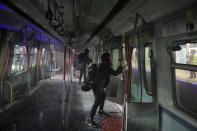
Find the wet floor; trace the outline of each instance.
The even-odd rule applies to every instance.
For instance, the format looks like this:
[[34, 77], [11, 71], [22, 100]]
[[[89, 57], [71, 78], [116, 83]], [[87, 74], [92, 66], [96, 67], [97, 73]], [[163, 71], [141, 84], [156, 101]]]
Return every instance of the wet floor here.
[[[32, 95], [13, 108], [12, 110], [5, 112], [1, 114], [1, 131], [100, 131], [103, 129], [97, 129], [88, 127], [85, 123], [87, 118], [94, 99], [92, 92], [85, 92], [81, 91], [76, 81], [73, 81], [72, 85], [66, 85], [66, 89], [70, 87], [69, 99], [65, 103], [65, 126], [63, 129], [62, 118], [63, 118], [62, 113], [62, 91], [63, 83], [61, 79], [58, 79], [62, 77], [57, 75], [53, 78], [45, 81], [43, 86]], [[104, 108], [107, 112], [111, 112], [115, 113], [119, 110], [111, 103], [107, 101]], [[94, 120], [98, 123], [101, 123], [102, 119], [104, 119], [96, 115]]]

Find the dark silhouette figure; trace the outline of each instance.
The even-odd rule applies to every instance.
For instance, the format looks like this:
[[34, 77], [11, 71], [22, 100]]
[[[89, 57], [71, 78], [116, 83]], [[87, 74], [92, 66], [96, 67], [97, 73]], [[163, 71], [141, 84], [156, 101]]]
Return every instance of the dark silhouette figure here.
[[[197, 65], [197, 57], [196, 50], [191, 50], [191, 55], [189, 57], [189, 61], [190, 63], [188, 64]], [[192, 71], [190, 71], [190, 78], [196, 78], [196, 72]]]
[[95, 114], [98, 107], [99, 107], [99, 111], [98, 114], [102, 116], [105, 115], [107, 115], [108, 114], [104, 112], [103, 109], [106, 96], [106, 94], [104, 90], [104, 88], [106, 88], [110, 80], [110, 75], [117, 75], [121, 73], [122, 72], [122, 68], [120, 65], [116, 71], [111, 68], [110, 58], [110, 54], [108, 53], [104, 53], [101, 58], [102, 59], [102, 63], [99, 66], [97, 70], [95, 82], [95, 86], [93, 88], [94, 97], [95, 97], [94, 103], [91, 109], [87, 122], [88, 126], [95, 127], [99, 126], [93, 121], [94, 117]]
[[84, 78], [84, 82], [86, 82], [86, 71], [87, 65], [91, 63], [92, 61], [89, 57], [89, 51], [90, 50], [86, 49], [85, 48], [84, 53], [79, 54], [78, 59], [80, 72], [79, 81], [80, 85], [81, 83], [82, 75]]

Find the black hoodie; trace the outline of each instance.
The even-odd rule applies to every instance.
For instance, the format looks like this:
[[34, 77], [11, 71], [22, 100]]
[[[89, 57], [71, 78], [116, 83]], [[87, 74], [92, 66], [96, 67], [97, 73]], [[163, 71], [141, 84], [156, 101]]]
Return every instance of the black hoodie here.
[[111, 68], [111, 64], [108, 62], [102, 62], [99, 66], [97, 70], [96, 81], [96, 86], [95, 84], [96, 88], [100, 87], [99, 88], [103, 87], [101, 88], [106, 88], [109, 83], [110, 79], [110, 75], [114, 75], [115, 76], [121, 73], [122, 72], [122, 68], [120, 65], [116, 71]]

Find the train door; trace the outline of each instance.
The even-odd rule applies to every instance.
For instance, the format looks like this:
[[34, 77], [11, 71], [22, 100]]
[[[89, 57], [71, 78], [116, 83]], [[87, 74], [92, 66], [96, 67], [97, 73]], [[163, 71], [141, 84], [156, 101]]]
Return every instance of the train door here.
[[132, 44], [133, 48], [131, 63], [131, 72], [130, 83], [128, 99], [126, 106], [125, 105], [126, 111], [126, 120], [125, 118], [127, 124], [126, 129], [129, 130], [151, 130], [155, 131], [159, 130], [159, 114], [158, 105], [156, 102], [156, 94], [155, 90], [156, 86], [155, 81], [156, 83], [155, 77], [156, 73], [155, 72], [155, 66], [153, 54], [152, 39], [150, 31], [147, 32], [142, 32], [135, 41], [133, 45]]
[[[122, 56], [124, 57], [123, 61], [123, 65], [125, 65], [125, 70], [122, 75], [114, 78], [112, 77], [108, 88], [107, 89], [107, 100], [122, 105], [122, 109], [125, 109], [127, 115], [122, 117], [126, 120], [127, 126], [126, 125], [127, 130], [148, 130], [150, 129], [155, 131], [159, 129], [159, 113], [158, 106], [156, 102], [156, 79], [155, 81], [156, 76], [155, 69], [156, 67], [154, 61], [152, 45], [152, 37], [150, 32], [142, 32], [139, 38], [135, 39], [134, 44], [131, 43], [132, 35], [124, 40], [120, 44], [119, 50], [112, 50], [111, 54], [117, 54], [113, 60], [114, 64]], [[127, 99], [126, 105], [123, 105], [124, 99], [124, 92], [126, 75], [130, 69], [131, 75], [129, 82], [129, 91]], [[133, 47], [131, 63], [131, 67], [132, 68], [128, 69], [128, 60], [130, 51], [128, 50], [131, 46]]]
[[38, 73], [37, 70], [38, 72], [37, 67], [37, 60], [38, 48], [36, 46], [32, 46], [31, 45], [29, 54], [30, 60], [30, 67], [31, 81], [31, 87], [33, 87], [37, 85], [38, 78], [36, 77], [38, 77], [37, 74]]
[[[132, 62], [131, 60], [132, 65], [131, 70], [131, 76], [129, 90], [129, 97], [128, 97], [130, 102], [153, 102], [152, 89], [155, 84], [156, 80], [153, 80], [152, 77], [155, 78], [155, 70], [153, 57], [152, 44], [148, 41], [142, 41], [141, 45], [139, 47], [136, 43], [133, 47]], [[107, 99], [116, 103], [121, 104], [123, 103], [124, 89], [126, 76], [127, 74], [127, 70], [125, 70], [121, 75], [114, 77], [112, 75], [110, 83], [107, 89], [107, 94], [108, 98]], [[120, 42], [120, 46], [117, 46], [117, 48], [111, 50], [112, 62], [113, 60], [112, 68], [116, 69], [120, 64], [120, 60], [122, 59], [122, 66], [123, 64], [125, 68], [129, 68], [127, 66], [128, 60], [127, 60], [129, 56], [127, 55], [129, 54], [128, 47], [129, 49], [131, 43], [130, 40], [125, 40]]]
[[144, 43], [146, 44], [141, 43], [143, 44], [133, 49], [132, 66], [131, 84], [130, 86], [131, 90], [130, 91], [131, 95], [130, 100], [132, 102], [153, 102], [152, 90], [152, 86], [154, 81], [152, 81], [152, 77], [155, 75], [152, 71], [154, 67], [151, 65], [153, 65], [152, 54], [153, 56], [152, 48], [152, 44], [150, 43]]
[[[43, 55], [43, 67], [42, 65], [43, 71], [43, 75], [44, 79], [51, 77], [50, 76], [50, 54], [49, 56], [50, 53], [48, 48], [46, 47], [44, 48], [43, 49], [43, 53], [42, 51]], [[60, 67], [59, 63], [60, 61], [59, 57], [58, 59], [58, 69]], [[58, 58], [59, 56], [59, 51], [58, 53]]]

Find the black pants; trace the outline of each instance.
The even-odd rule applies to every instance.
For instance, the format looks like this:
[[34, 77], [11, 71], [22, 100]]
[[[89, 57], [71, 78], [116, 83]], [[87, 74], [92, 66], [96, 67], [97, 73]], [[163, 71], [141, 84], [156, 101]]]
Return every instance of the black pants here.
[[190, 74], [191, 78], [196, 78], [196, 72], [192, 71], [190, 71]]
[[80, 72], [79, 81], [80, 83], [83, 75], [84, 78], [84, 82], [86, 82], [86, 69], [80, 69]]
[[103, 89], [99, 89], [101, 90], [98, 89], [97, 90], [93, 90], [94, 96], [95, 98], [94, 103], [91, 109], [89, 117], [92, 119], [93, 119], [97, 109], [99, 106], [99, 111], [103, 110], [105, 100], [106, 96], [106, 94]]

